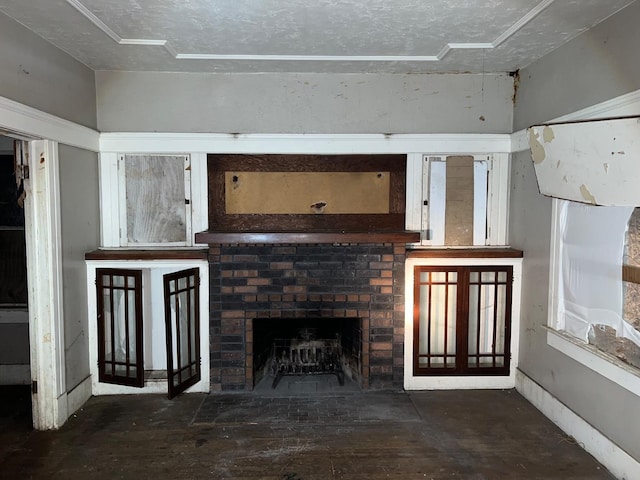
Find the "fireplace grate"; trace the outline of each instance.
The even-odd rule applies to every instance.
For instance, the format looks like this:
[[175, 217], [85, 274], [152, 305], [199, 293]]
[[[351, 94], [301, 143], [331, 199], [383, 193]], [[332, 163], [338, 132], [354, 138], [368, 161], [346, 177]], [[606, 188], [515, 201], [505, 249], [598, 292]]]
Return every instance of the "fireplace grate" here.
[[314, 375], [335, 374], [340, 385], [344, 386], [344, 374], [341, 363], [341, 343], [339, 338], [331, 339], [316, 339], [313, 329], [304, 329], [298, 333], [301, 338], [289, 339], [275, 339], [274, 344], [274, 355], [271, 365], [271, 371], [274, 377], [272, 388], [276, 388], [282, 377], [286, 375]]

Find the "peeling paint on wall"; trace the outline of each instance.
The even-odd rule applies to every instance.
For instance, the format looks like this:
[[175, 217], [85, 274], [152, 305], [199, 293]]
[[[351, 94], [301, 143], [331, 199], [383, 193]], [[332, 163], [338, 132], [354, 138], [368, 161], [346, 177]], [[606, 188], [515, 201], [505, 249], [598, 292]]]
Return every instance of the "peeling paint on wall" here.
[[596, 205], [596, 200], [589, 190], [586, 185], [582, 184], [580, 188], [580, 191], [582, 196], [586, 202]]
[[549, 143], [555, 139], [555, 135], [553, 129], [549, 126], [545, 126], [543, 130], [543, 139], [545, 143]]
[[543, 145], [539, 142], [539, 134], [535, 132], [531, 127], [529, 130], [529, 142], [531, 150], [533, 160], [534, 164], [538, 164], [542, 163], [545, 159], [546, 155]]
[[640, 154], [640, 144], [637, 140], [640, 135], [640, 125], [637, 117], [620, 117], [622, 118], [540, 125], [530, 127], [527, 135], [540, 192], [544, 195], [585, 203], [606, 206], [640, 206], [640, 192], [635, 181], [640, 175], [640, 164], [636, 161]]

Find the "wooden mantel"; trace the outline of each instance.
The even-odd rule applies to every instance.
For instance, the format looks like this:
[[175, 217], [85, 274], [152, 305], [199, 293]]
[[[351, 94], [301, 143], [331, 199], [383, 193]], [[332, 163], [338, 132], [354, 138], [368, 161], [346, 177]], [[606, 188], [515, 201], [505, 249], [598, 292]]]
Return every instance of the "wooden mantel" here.
[[333, 244], [364, 243], [412, 243], [420, 241], [420, 233], [407, 231], [391, 232], [218, 232], [204, 231], [195, 234], [196, 243], [217, 244], [310, 244], [329, 243]]

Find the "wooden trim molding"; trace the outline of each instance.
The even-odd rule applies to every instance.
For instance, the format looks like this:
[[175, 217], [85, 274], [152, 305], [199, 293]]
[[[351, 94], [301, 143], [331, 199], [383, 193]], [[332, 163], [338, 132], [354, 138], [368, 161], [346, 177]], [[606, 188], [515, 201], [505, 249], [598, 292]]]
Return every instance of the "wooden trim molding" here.
[[413, 243], [419, 241], [421, 233], [408, 231], [390, 232], [337, 232], [333, 233], [323, 232], [207, 232], [196, 233], [196, 243], [211, 244], [307, 244], [334, 243], [338, 244], [394, 243]]
[[[397, 232], [405, 229], [406, 155], [264, 155], [208, 154], [209, 230], [228, 232], [359, 232]], [[390, 179], [388, 198], [388, 213], [363, 214], [359, 213], [339, 214], [235, 214], [227, 212], [226, 207], [227, 193], [225, 189], [225, 176], [228, 172], [388, 172]], [[201, 243], [201, 239], [196, 238], [196, 242]]]
[[105, 261], [120, 260], [207, 260], [208, 256], [208, 249], [160, 249], [152, 250], [130, 249], [101, 249], [85, 253], [85, 260], [101, 260]]
[[635, 284], [640, 284], [640, 267], [624, 264], [622, 266], [622, 280], [626, 282], [637, 283]]
[[435, 249], [417, 249], [407, 251], [407, 258], [523, 258], [523, 252], [519, 250], [510, 248], [439, 248]]

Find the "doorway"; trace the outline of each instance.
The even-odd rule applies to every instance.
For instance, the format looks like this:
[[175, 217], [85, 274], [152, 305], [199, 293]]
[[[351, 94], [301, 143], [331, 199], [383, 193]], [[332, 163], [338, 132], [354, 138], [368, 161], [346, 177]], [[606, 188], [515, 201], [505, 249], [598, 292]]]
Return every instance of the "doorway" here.
[[19, 423], [21, 428], [25, 425], [31, 426], [30, 366], [29, 323], [25, 237], [25, 223], [23, 185], [16, 178], [16, 162], [22, 150], [14, 148], [14, 139], [0, 135], [0, 391], [2, 418], [10, 423]]

